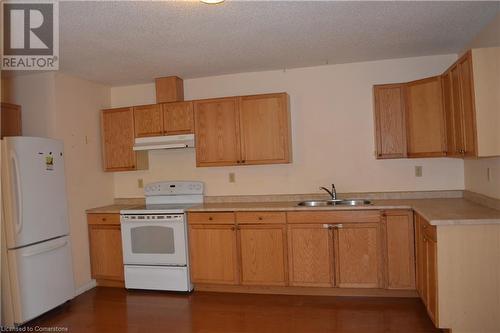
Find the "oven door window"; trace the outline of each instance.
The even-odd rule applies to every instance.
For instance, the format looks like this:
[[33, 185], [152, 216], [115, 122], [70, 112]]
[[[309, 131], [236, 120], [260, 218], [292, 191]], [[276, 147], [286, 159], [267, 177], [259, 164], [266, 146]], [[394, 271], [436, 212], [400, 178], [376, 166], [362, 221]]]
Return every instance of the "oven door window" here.
[[139, 254], [174, 254], [175, 252], [174, 230], [172, 227], [160, 226], [139, 226], [131, 228], [130, 232], [132, 253]]

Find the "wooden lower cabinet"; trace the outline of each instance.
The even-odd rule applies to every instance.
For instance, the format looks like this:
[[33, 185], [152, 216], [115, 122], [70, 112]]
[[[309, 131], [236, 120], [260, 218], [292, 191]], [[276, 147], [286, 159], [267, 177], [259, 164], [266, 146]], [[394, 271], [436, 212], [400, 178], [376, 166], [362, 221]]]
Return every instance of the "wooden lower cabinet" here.
[[289, 280], [291, 286], [333, 287], [334, 283], [333, 256], [333, 243], [332, 230], [326, 227], [322, 224], [288, 224], [288, 242]]
[[243, 225], [237, 227], [240, 247], [241, 285], [286, 285], [287, 280], [286, 243], [286, 225]]
[[124, 279], [124, 272], [122, 251], [121, 230], [119, 222], [119, 214], [88, 214], [89, 240], [90, 250], [91, 272], [92, 277], [98, 281], [98, 284], [104, 284], [123, 283]]
[[195, 283], [234, 284], [239, 283], [238, 272], [237, 245], [236, 230], [235, 225], [221, 225], [202, 224], [198, 225], [190, 225], [189, 230], [190, 262], [191, 280]]
[[341, 288], [373, 290], [390, 289], [415, 290], [412, 212], [404, 210], [383, 212], [376, 210], [358, 211], [306, 211], [282, 213], [278, 212], [211, 212], [189, 213], [188, 219], [190, 240], [191, 274], [193, 282], [204, 285], [221, 284], [240, 286], [240, 290], [247, 290], [251, 286], [283, 287], [287, 286], [299, 288], [316, 287], [325, 290], [336, 287]]
[[387, 277], [385, 286], [389, 289], [402, 289], [415, 290], [415, 251], [413, 213], [411, 210], [389, 210], [383, 212], [383, 225], [386, 237], [385, 243], [386, 273]]
[[380, 223], [343, 223], [336, 226], [334, 231], [335, 275], [335, 283], [338, 287], [361, 288], [377, 288], [382, 287], [382, 279], [383, 279], [381, 254], [380, 227]]
[[438, 328], [438, 296], [437, 273], [437, 246], [436, 227], [429, 224], [424, 218], [415, 213], [416, 255], [417, 253], [417, 291], [426, 307], [428, 313], [434, 323]]
[[0, 121], [0, 139], [4, 137], [11, 136], [22, 136], [22, 123], [21, 106], [15, 104], [5, 103], [1, 102]]

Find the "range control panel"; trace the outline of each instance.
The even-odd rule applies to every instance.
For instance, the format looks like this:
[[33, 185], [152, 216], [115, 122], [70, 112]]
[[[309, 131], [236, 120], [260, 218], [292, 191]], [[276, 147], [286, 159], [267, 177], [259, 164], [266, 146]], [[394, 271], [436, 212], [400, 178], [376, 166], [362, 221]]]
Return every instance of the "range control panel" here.
[[161, 181], [163, 182], [158, 182], [147, 184], [144, 189], [145, 196], [172, 195], [202, 195], [204, 191], [204, 186], [203, 182], [195, 181]]

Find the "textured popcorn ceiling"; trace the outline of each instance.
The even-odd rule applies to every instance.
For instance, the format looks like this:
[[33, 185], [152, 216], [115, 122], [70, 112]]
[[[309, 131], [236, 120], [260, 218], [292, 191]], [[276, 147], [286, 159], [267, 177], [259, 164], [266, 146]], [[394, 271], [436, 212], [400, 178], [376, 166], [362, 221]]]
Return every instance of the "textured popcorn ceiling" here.
[[61, 70], [91, 80], [114, 85], [124, 85], [151, 81], [155, 77], [173, 75], [189, 78], [240, 72], [267, 70], [337, 63], [451, 53], [458, 53], [500, 10], [500, 2], [323, 2], [313, 1], [279, 2], [227, 1], [220, 5], [208, 5], [197, 2], [60, 2], [60, 44]]

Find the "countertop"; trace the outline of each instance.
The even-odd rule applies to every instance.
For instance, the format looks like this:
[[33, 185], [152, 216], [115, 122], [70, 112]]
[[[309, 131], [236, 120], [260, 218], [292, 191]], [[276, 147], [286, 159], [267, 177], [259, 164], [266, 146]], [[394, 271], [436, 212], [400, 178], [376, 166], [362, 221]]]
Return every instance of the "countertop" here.
[[[450, 225], [491, 224], [500, 224], [500, 211], [483, 206], [462, 198], [439, 198], [437, 199], [408, 199], [386, 200], [372, 200], [372, 205], [352, 207], [346, 206], [324, 207], [301, 207], [297, 206], [298, 201], [270, 202], [238, 202], [216, 203], [207, 203], [189, 208], [187, 212], [222, 212], [245, 211], [314, 211], [337, 210], [364, 210], [397, 209], [412, 209], [422, 216], [433, 225], [439, 226]], [[118, 213], [123, 209], [139, 208], [142, 205], [132, 204], [115, 204], [91, 209], [85, 211], [88, 213]]]
[[221, 203], [208, 203], [190, 208], [189, 207], [188, 212], [243, 211], [313, 211], [338, 210], [410, 209], [415, 211], [427, 220], [433, 225], [481, 224], [500, 224], [500, 211], [483, 206], [461, 198], [444, 198], [442, 199], [411, 199], [389, 200], [372, 200], [372, 205], [352, 207], [346, 206], [316, 207], [303, 207], [297, 206], [297, 201], [281, 202], [263, 202]]

